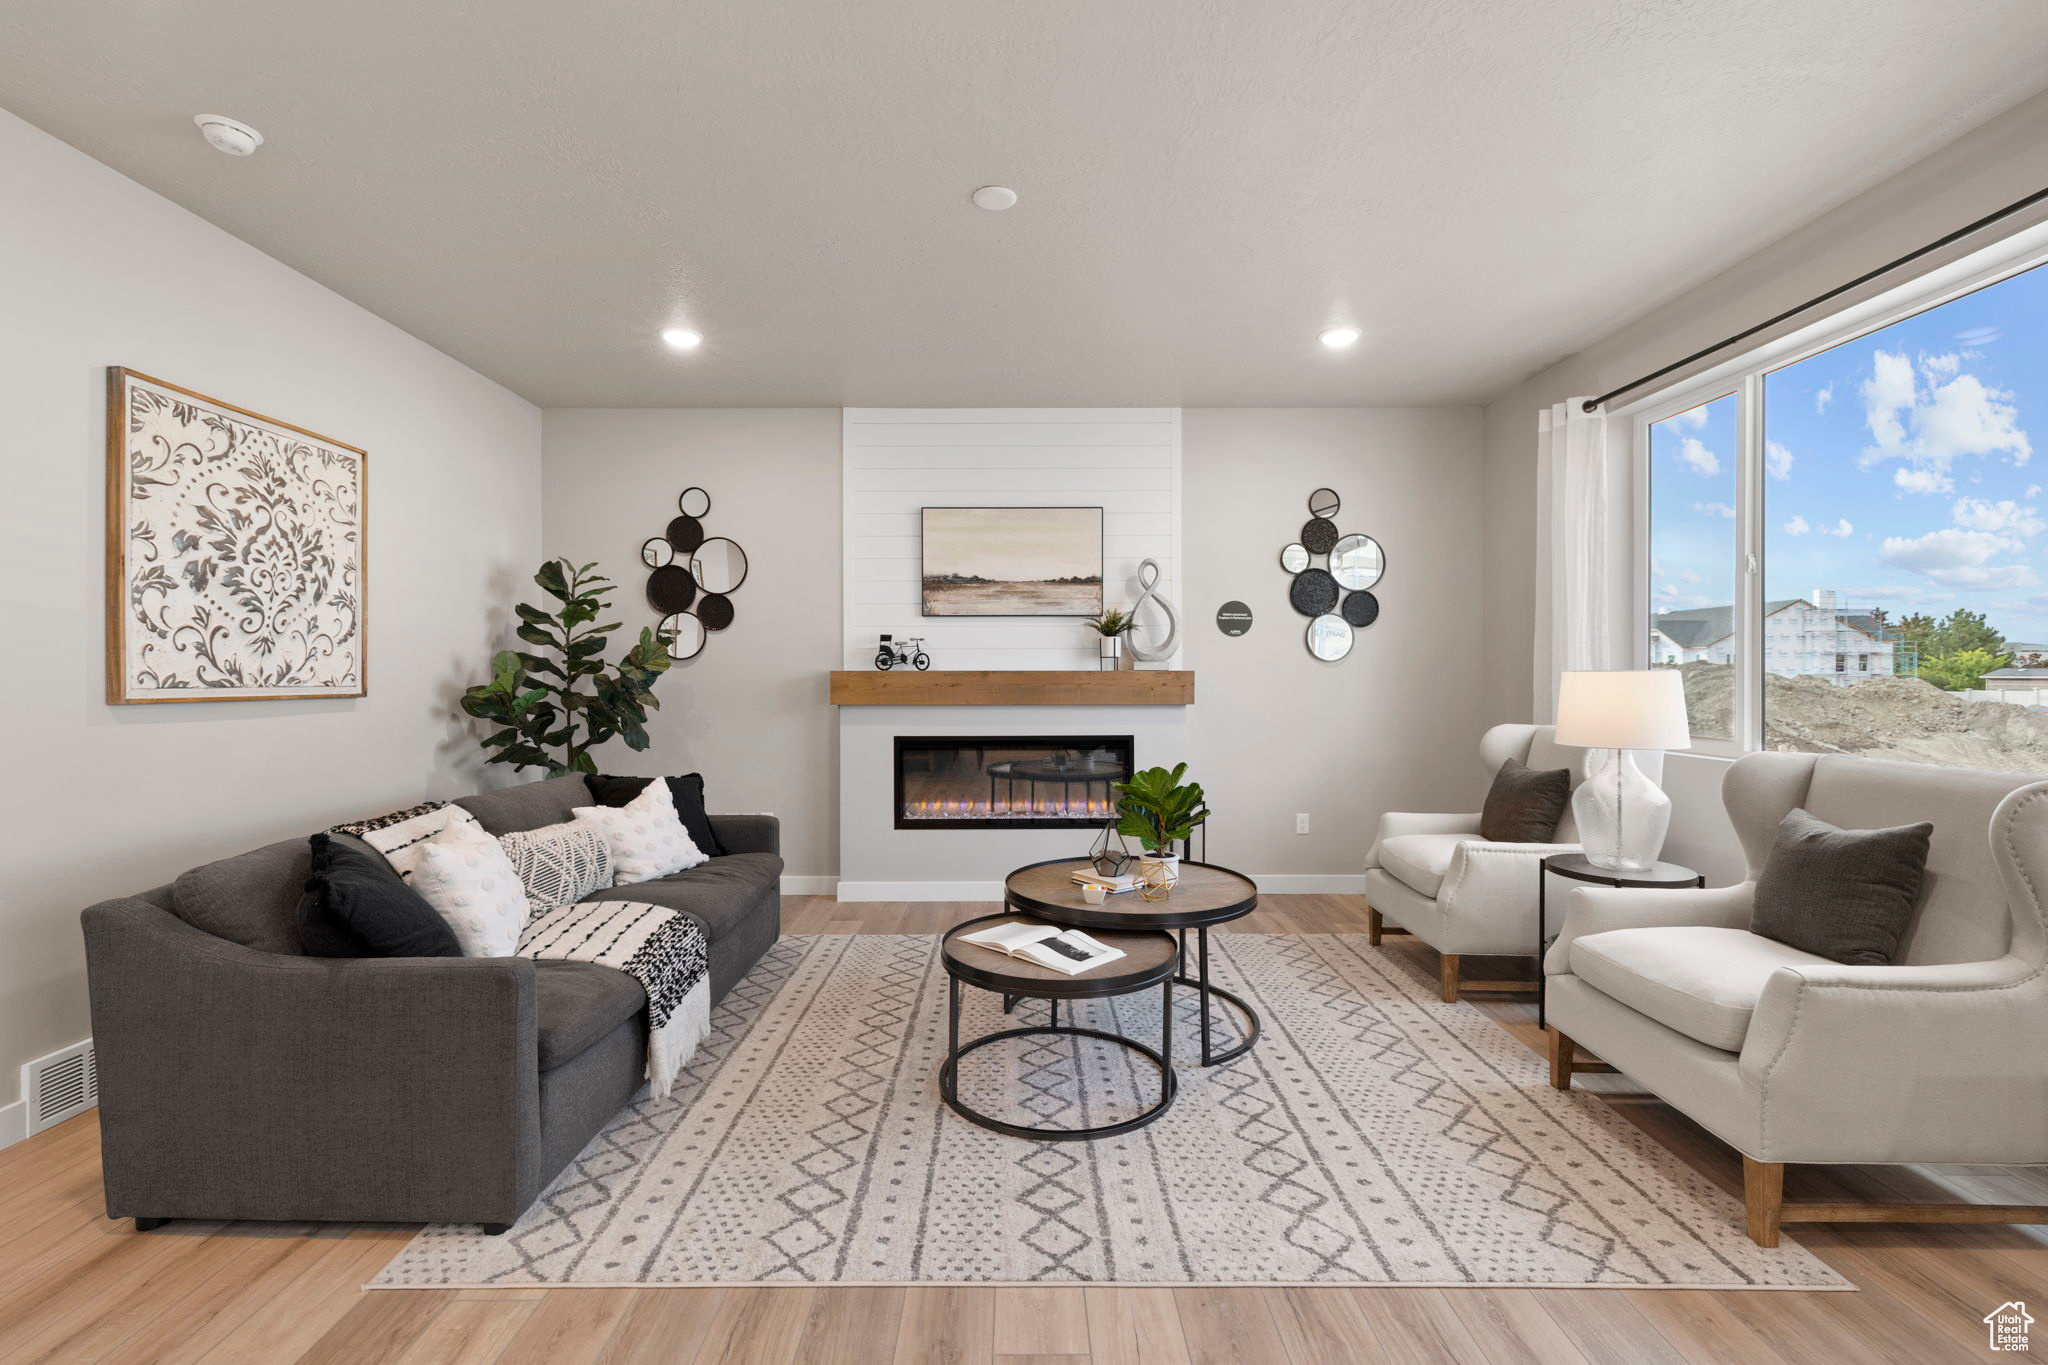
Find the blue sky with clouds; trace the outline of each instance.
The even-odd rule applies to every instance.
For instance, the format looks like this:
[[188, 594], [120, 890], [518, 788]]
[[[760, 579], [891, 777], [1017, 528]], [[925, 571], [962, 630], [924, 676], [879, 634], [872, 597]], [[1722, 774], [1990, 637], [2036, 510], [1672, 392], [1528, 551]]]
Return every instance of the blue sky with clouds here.
[[[1945, 614], [1959, 605], [1983, 612], [2009, 639], [2048, 640], [2048, 457], [2036, 462], [2028, 424], [2048, 418], [2048, 267], [2027, 272], [1766, 376], [1766, 597], [1806, 597], [1819, 588], [1835, 588], [1846, 605]], [[1656, 610], [1729, 603], [1734, 583], [1736, 400], [1730, 395], [1652, 427], [1652, 597]]]

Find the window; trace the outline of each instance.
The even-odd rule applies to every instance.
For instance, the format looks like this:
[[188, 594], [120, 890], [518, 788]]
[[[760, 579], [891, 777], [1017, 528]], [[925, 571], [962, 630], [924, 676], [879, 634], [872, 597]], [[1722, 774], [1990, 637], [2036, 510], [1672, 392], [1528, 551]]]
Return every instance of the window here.
[[[1873, 329], [1811, 330], [1796, 348], [1724, 368], [1713, 387], [1646, 404], [1638, 411], [1639, 468], [1646, 476], [1647, 657], [1651, 666], [1679, 668], [1701, 749], [1823, 751], [2024, 771], [2048, 771], [2048, 693], [1984, 678], [2047, 647], [2048, 610], [2048, 471], [2035, 465], [2028, 424], [2048, 416], [2048, 267], [2012, 272], [2009, 265], [1918, 311], [1894, 302]], [[1996, 721], [1972, 708], [2000, 707]]]

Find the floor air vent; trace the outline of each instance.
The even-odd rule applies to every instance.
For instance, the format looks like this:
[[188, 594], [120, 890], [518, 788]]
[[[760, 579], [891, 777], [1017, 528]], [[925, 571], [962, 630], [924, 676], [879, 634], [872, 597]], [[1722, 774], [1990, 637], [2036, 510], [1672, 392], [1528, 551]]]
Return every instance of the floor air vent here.
[[23, 1093], [28, 1105], [27, 1132], [32, 1135], [94, 1107], [97, 1101], [96, 1061], [92, 1043], [89, 1039], [26, 1064], [23, 1068]]

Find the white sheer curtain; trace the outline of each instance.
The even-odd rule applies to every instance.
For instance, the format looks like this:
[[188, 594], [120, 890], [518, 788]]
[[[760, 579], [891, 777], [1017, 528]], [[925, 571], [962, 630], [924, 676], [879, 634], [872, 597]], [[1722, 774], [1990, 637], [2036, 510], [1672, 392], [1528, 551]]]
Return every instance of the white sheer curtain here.
[[1554, 718], [1559, 671], [1624, 666], [1632, 585], [1628, 569], [1628, 423], [1584, 411], [1584, 399], [1573, 398], [1538, 413], [1537, 565], [1533, 697], [1538, 722]]

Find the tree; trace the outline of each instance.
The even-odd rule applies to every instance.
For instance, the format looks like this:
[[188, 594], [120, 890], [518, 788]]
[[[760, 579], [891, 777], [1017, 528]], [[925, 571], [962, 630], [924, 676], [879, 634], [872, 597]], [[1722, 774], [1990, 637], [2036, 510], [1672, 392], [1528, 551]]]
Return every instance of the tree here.
[[2005, 638], [1989, 625], [1984, 613], [1957, 608], [1932, 631], [1931, 652], [1937, 655], [1945, 655], [1979, 651], [1994, 655], [2005, 653]]
[[1934, 652], [1930, 643], [1938, 625], [1935, 619], [1923, 613], [1911, 613], [1897, 623], [1894, 633], [1899, 640], [1913, 648], [1924, 656]]
[[1944, 690], [1963, 691], [1980, 689], [1983, 675], [2004, 665], [2005, 656], [1982, 650], [1969, 650], [1921, 658], [1919, 677]]
[[[481, 741], [492, 762], [547, 768], [551, 774], [598, 772], [590, 751], [613, 737], [622, 738], [630, 749], [645, 750], [651, 741], [644, 727], [649, 709], [659, 709], [651, 688], [671, 662], [667, 641], [646, 628], [614, 669], [604, 661], [606, 638], [619, 624], [592, 625], [612, 589], [608, 579], [593, 574], [594, 564], [575, 567], [560, 559], [546, 562], [534, 576], [535, 583], [562, 604], [553, 614], [526, 603], [517, 604], [518, 639], [547, 652], [503, 651], [494, 656], [492, 681], [466, 690], [461, 703], [466, 714], [501, 725]], [[593, 691], [578, 691], [579, 680], [590, 678]]]

